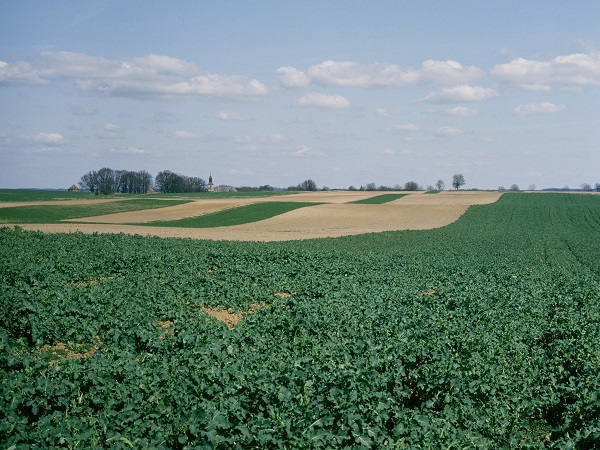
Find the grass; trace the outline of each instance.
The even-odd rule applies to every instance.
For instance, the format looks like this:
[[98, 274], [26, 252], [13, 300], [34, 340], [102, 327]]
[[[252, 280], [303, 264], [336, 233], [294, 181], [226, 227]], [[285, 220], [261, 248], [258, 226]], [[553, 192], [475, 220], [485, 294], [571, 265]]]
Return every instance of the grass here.
[[238, 192], [206, 192], [184, 193], [171, 193], [167, 194], [163, 193], [153, 194], [127, 194], [105, 195], [99, 196], [89, 192], [70, 192], [66, 190], [22, 189], [0, 189], [0, 202], [52, 201], [61, 200], [85, 199], [114, 198], [115, 196], [129, 198], [138, 198], [157, 197], [161, 198], [208, 199], [272, 197], [270, 196], [286, 195], [298, 193], [297, 191], [260, 191]]
[[88, 192], [70, 192], [66, 190], [52, 190], [30, 189], [0, 189], [0, 202], [17, 202], [40, 201], [66, 200], [81, 199], [86, 199], [99, 198], [96, 196]]
[[62, 220], [89, 217], [122, 212], [161, 208], [185, 203], [189, 202], [185, 200], [130, 199], [115, 202], [95, 203], [80, 205], [37, 205], [13, 207], [0, 208], [0, 223], [56, 223]]
[[409, 194], [384, 194], [364, 199], [356, 201], [349, 203], [356, 204], [384, 204], [403, 197]]
[[440, 190], [428, 190], [430, 191], [425, 191], [424, 194], [437, 194], [441, 192]]
[[264, 220], [299, 208], [317, 205], [320, 203], [308, 202], [264, 202], [236, 207], [225, 210], [199, 216], [171, 221], [161, 221], [138, 224], [139, 225], [171, 227], [190, 228], [207, 228], [238, 225]]

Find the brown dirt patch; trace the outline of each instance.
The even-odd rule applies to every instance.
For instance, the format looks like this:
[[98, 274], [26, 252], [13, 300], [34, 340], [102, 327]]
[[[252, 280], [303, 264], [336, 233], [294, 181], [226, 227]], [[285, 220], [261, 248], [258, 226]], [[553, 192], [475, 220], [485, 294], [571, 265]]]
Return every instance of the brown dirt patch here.
[[234, 312], [231, 308], [226, 309], [214, 308], [204, 307], [206, 306], [201, 307], [201, 311], [206, 313], [210, 316], [220, 321], [225, 323], [230, 330], [234, 328], [243, 318], [246, 315], [255, 313], [257, 308], [264, 307], [265, 305], [261, 303], [255, 303], [257, 304], [252, 304], [252, 308], [245, 311], [238, 312]]
[[[98, 336], [95, 336], [96, 342], [91, 347], [81, 344], [68, 345], [59, 341], [53, 345], [45, 345], [37, 349], [40, 354], [49, 354], [53, 359], [49, 360], [49, 365], [53, 365], [60, 360], [67, 359], [82, 359], [92, 357], [103, 343]], [[81, 351], [77, 350], [85, 348], [87, 347], [87, 350]]]

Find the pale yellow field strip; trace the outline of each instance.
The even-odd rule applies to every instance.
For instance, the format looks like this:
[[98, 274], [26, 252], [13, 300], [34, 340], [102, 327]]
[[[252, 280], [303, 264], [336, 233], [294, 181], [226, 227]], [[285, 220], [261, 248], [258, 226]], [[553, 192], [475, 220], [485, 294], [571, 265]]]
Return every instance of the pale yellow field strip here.
[[487, 204], [496, 202], [503, 193], [496, 191], [444, 191], [436, 194], [416, 193], [412, 193], [399, 199], [393, 201], [388, 204], [429, 206], [430, 205], [465, 205], [467, 206], [481, 204]]
[[269, 197], [267, 197], [262, 201], [283, 201], [312, 202], [335, 203], [348, 203], [373, 197], [387, 193], [388, 192], [374, 191], [319, 191], [315, 192], [303, 192], [294, 194]]

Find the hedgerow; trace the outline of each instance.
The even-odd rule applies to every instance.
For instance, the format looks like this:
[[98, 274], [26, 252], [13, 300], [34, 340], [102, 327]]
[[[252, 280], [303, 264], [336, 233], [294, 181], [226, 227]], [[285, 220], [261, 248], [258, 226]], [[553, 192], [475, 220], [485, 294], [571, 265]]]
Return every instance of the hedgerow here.
[[[506, 194], [495, 204], [472, 207], [460, 220], [444, 228], [287, 243], [231, 243], [119, 235], [47, 234], [0, 228], [0, 441], [7, 448], [450, 448], [594, 448], [600, 445], [600, 262], [600, 198], [595, 196]], [[206, 312], [223, 310], [244, 316], [232, 329]]]

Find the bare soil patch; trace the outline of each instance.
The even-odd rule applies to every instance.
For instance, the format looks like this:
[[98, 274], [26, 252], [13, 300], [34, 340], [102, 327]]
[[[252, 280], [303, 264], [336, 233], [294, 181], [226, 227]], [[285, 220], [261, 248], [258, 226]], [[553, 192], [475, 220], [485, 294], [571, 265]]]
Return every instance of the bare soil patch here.
[[[76, 344], [69, 346], [62, 342], [58, 342], [53, 345], [45, 345], [38, 348], [39, 353], [50, 355], [53, 359], [50, 360], [49, 365], [53, 365], [60, 360], [65, 359], [80, 359], [92, 357], [103, 343], [98, 336], [95, 335], [96, 343], [91, 346], [86, 346], [83, 344]], [[83, 349], [87, 347], [87, 349]]]
[[233, 312], [231, 308], [227, 309], [212, 308], [204, 307], [201, 308], [201, 311], [206, 313], [210, 316], [220, 321], [225, 323], [230, 330], [234, 328], [243, 318], [246, 315], [255, 313], [256, 308], [264, 307], [266, 305], [257, 303], [252, 305], [252, 307], [246, 311], [238, 312], [237, 313]]

